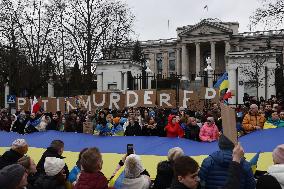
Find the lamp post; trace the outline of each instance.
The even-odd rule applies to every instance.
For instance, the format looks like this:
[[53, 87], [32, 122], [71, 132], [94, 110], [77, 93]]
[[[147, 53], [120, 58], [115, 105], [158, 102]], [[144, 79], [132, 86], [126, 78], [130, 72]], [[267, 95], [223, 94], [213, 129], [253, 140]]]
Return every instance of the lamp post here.
[[206, 72], [207, 72], [208, 83], [208, 87], [213, 88], [213, 72], [214, 70], [211, 65], [211, 59], [209, 56], [207, 59], [206, 57], [207, 67], [203, 70]]

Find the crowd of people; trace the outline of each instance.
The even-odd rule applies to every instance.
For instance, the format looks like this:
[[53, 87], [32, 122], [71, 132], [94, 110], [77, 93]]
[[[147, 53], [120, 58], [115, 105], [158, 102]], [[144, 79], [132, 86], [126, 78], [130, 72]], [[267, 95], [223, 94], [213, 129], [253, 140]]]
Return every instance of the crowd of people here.
[[272, 156], [274, 164], [269, 167], [267, 173], [255, 179], [251, 165], [244, 157], [244, 150], [240, 144], [234, 145], [226, 136], [222, 135], [218, 139], [219, 150], [214, 152], [205, 159], [200, 166], [195, 160], [184, 153], [183, 149], [176, 147], [169, 149], [168, 156], [168, 160], [162, 161], [157, 165], [157, 174], [152, 181], [149, 173], [145, 168], [139, 155], [135, 154], [125, 154], [119, 162], [117, 167], [109, 179], [101, 172], [104, 163], [107, 164], [110, 162], [104, 162], [99, 149], [95, 147], [86, 148], [81, 151], [77, 162], [70, 172], [63, 156], [64, 148], [64, 142], [60, 140], [53, 140], [50, 145], [42, 155], [40, 160], [36, 165], [32, 157], [26, 155], [29, 149], [28, 143], [23, 139], [18, 139], [13, 142], [10, 149], [3, 154], [0, 158], [0, 188], [5, 189], [104, 189], [189, 189], [213, 188], [232, 189], [265, 189], [263, 188], [283, 189], [284, 185], [283, 179], [284, 175], [284, 144], [277, 146], [273, 151]]
[[[147, 108], [143, 107], [137, 108], [127, 108], [120, 110], [101, 109], [95, 112], [79, 109], [73, 110], [66, 114], [59, 112], [44, 112], [42, 108], [39, 111], [31, 113], [20, 109], [16, 114], [10, 115], [6, 109], [2, 109], [0, 116], [0, 130], [16, 132], [22, 134], [52, 130], [62, 131], [64, 132], [91, 133], [95, 135], [110, 136], [144, 136], [177, 137], [198, 141], [209, 142], [216, 141], [222, 131], [222, 126], [221, 111], [218, 104], [213, 104], [210, 108], [206, 108], [202, 111], [195, 111], [181, 107], [177, 109]], [[284, 106], [277, 101], [277, 99], [273, 98], [267, 101], [256, 101], [252, 98], [249, 102], [245, 100], [245, 104], [235, 107], [236, 111], [236, 125], [239, 135], [244, 135], [257, 130], [284, 127]]]

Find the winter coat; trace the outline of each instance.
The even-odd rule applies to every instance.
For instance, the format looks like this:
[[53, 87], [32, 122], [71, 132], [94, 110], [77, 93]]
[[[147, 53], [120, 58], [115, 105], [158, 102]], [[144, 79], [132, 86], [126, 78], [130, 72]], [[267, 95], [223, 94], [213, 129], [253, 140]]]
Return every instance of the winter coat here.
[[89, 173], [82, 171], [76, 184], [74, 188], [75, 189], [107, 189], [108, 187], [108, 182], [106, 178], [103, 173], [99, 172], [91, 173]]
[[194, 125], [190, 124], [189, 125], [185, 127], [185, 138], [196, 141], [200, 141], [199, 135], [200, 131], [200, 127], [198, 125]]
[[156, 177], [154, 181], [154, 185], [153, 189], [162, 189], [169, 188], [171, 185], [173, 178], [174, 175], [173, 170], [173, 166], [171, 162], [169, 161], [163, 161], [159, 163], [157, 167], [157, 173]]
[[59, 121], [51, 120], [51, 122], [46, 126], [46, 130], [54, 130], [58, 131], [59, 129]]
[[[66, 158], [62, 156], [57, 153], [56, 149], [52, 148], [53, 147], [48, 147], [46, 151], [43, 154], [41, 158], [38, 163], [36, 168], [38, 173], [45, 173], [44, 166], [45, 158], [48, 157], [54, 157], [62, 159]], [[64, 168], [67, 179], [69, 175], [69, 171], [67, 165], [65, 164]]]
[[121, 188], [122, 189], [149, 189], [150, 187], [151, 181], [149, 177], [150, 176], [144, 175], [140, 175], [139, 177], [135, 178], [124, 178]]
[[246, 114], [243, 120], [242, 124], [243, 128], [246, 133], [249, 133], [255, 130], [254, 127], [255, 126], [260, 126], [262, 129], [266, 120], [264, 116], [262, 114], [252, 115], [249, 113], [247, 114]]
[[219, 133], [217, 126], [214, 124], [210, 126], [209, 125], [206, 121], [203, 126], [202, 126], [200, 130], [199, 137], [201, 141], [214, 141], [218, 139]]
[[146, 125], [142, 127], [142, 135], [145, 136], [158, 136], [159, 135], [158, 130], [156, 125], [156, 128], [147, 128], [147, 125]]
[[55, 176], [47, 176], [43, 174], [39, 176], [37, 180], [36, 180], [34, 184], [33, 189], [52, 189], [50, 188], [55, 189], [65, 189], [65, 184], [61, 184], [57, 181]]
[[27, 123], [25, 127], [25, 132], [28, 133], [38, 132], [37, 128], [41, 121], [40, 117], [39, 119], [30, 119]]
[[277, 120], [273, 120], [270, 118], [268, 118], [267, 122], [277, 127], [277, 128], [280, 127], [284, 127], [284, 121], [279, 119]]
[[1, 120], [0, 126], [0, 130], [1, 130], [5, 131], [10, 132], [11, 124], [12, 124], [11, 121], [7, 120], [9, 121]]
[[142, 136], [142, 131], [140, 125], [139, 126], [138, 121], [137, 123], [135, 120], [134, 125], [128, 125], [126, 128], [124, 135], [127, 136]]
[[23, 118], [18, 118], [20, 119], [17, 119], [13, 125], [11, 130], [14, 132], [18, 132], [19, 134], [23, 134], [26, 132], [24, 132], [27, 121], [27, 120]]
[[[217, 151], [212, 154], [203, 161], [200, 169], [199, 176], [203, 187], [204, 185], [206, 189], [215, 189], [219, 188], [224, 187], [230, 175], [228, 170], [232, 161], [232, 151], [227, 150], [223, 150], [221, 151]], [[255, 182], [250, 163], [242, 159], [241, 163], [242, 171], [241, 169], [240, 188], [245, 189], [255, 189]]]
[[174, 124], [173, 125], [172, 120], [175, 116], [173, 115], [169, 115], [168, 119], [168, 123], [165, 128], [166, 134], [167, 132], [167, 137], [180, 137], [180, 138], [184, 137], [184, 132], [180, 125], [178, 124], [180, 123], [176, 123]]
[[[260, 179], [256, 182], [262, 182], [262, 185], [271, 186], [275, 186], [279, 184], [280, 185], [282, 189], [284, 189], [284, 164], [276, 164], [276, 165], [269, 166], [267, 171], [268, 175], [265, 175], [259, 178]], [[272, 177], [271, 176], [275, 178], [276, 179], [267, 179], [268, 177]]]
[[3, 167], [17, 163], [18, 160], [24, 156], [22, 155], [16, 151], [11, 149], [10, 150], [5, 152], [0, 158], [0, 169], [4, 168]]

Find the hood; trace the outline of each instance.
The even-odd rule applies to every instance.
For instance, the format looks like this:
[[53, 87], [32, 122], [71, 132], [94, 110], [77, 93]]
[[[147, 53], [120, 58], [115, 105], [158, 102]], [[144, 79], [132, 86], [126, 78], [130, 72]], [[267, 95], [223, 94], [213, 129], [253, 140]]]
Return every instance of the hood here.
[[171, 114], [171, 115], [168, 116], [168, 125], [169, 125], [173, 126], [172, 121], [172, 119], [176, 117], [176, 116]]
[[214, 161], [215, 162], [220, 166], [223, 167], [229, 167], [230, 164], [232, 160], [232, 151], [227, 150], [223, 150], [221, 151], [217, 151], [213, 153], [210, 155], [211, 157]]
[[271, 175], [275, 177], [282, 187], [283, 185], [284, 187], [284, 164], [275, 164], [277, 165], [273, 165], [269, 167], [267, 172]]

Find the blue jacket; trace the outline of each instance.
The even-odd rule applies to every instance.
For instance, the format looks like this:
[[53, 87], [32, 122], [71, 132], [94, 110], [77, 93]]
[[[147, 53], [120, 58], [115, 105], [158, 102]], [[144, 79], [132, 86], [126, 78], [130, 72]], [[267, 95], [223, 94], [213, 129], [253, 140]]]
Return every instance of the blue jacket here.
[[[201, 181], [201, 185], [205, 187], [203, 188], [210, 189], [216, 189], [221, 188], [226, 184], [229, 174], [229, 167], [232, 160], [232, 151], [226, 150], [220, 150], [222, 151], [217, 151], [213, 153], [203, 161], [200, 169], [199, 176]], [[241, 162], [242, 169], [241, 178], [241, 189], [255, 189], [256, 185], [254, 177], [252, 171], [250, 163], [245, 160], [244, 160], [242, 161]]]

